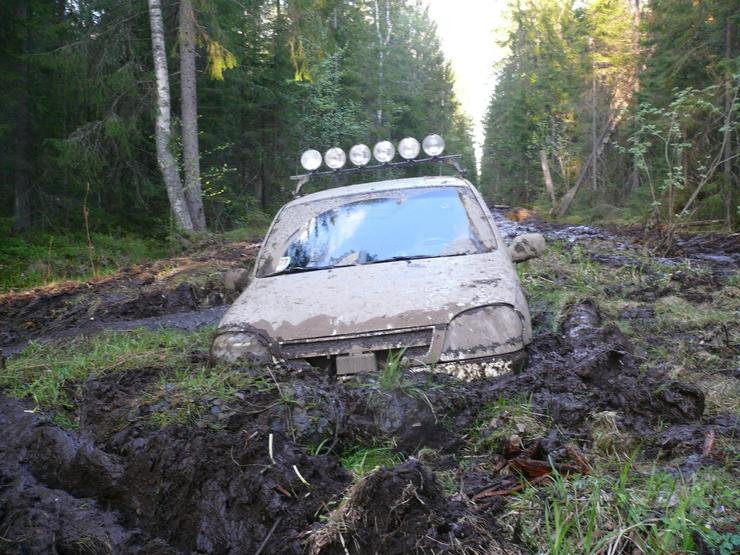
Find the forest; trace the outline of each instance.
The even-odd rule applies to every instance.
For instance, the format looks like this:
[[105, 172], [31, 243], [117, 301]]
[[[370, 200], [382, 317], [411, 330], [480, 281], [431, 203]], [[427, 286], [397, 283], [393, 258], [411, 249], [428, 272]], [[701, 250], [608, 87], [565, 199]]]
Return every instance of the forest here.
[[584, 3], [544, 0], [515, 2], [511, 6], [511, 29], [505, 43], [510, 52], [499, 68], [497, 85], [488, 107], [481, 184], [517, 204], [538, 204], [560, 218], [575, 210], [590, 219], [648, 219], [671, 226], [699, 221], [732, 229], [738, 217], [738, 133], [739, 41], [740, 9], [732, 0], [596, 0]]
[[[136, 0], [3, 1], [0, 37], [3, 101], [0, 110], [0, 194], [4, 233], [26, 233], [26, 239], [41, 246], [53, 235], [96, 233], [115, 238], [125, 236], [161, 241], [175, 231], [226, 231], [263, 221], [288, 198], [289, 176], [299, 172], [298, 156], [307, 147], [320, 149], [438, 132], [447, 139], [448, 151], [462, 155], [470, 177], [495, 202], [534, 206], [559, 218], [572, 213], [586, 220], [656, 221], [681, 226], [692, 221], [731, 229], [738, 216], [738, 9], [733, 0], [592, 0], [523, 0], [510, 3], [503, 45], [508, 53], [495, 69], [496, 81], [485, 121], [485, 139], [478, 177], [470, 120], [456, 99], [454, 77], [424, 2], [404, 0], [224, 0], [156, 3], [160, 31], [153, 42], [152, 5]], [[158, 97], [160, 68], [168, 94]]]
[[[442, 54], [434, 26], [421, 4], [397, 0], [367, 2], [258, 0], [161, 2], [162, 59], [168, 78], [170, 123], [165, 146], [175, 158], [174, 180], [196, 197], [201, 191], [208, 229], [215, 231], [231, 230], [250, 218], [252, 211], [270, 210], [286, 200], [292, 174], [299, 173], [298, 159], [305, 148], [325, 149], [388, 138], [443, 133], [451, 150], [464, 154], [468, 167], [474, 168], [469, 122], [454, 98], [452, 73]], [[1, 151], [3, 217], [13, 218], [13, 229], [78, 230], [83, 226], [83, 203], [87, 207], [91, 229], [113, 234], [131, 232], [149, 236], [165, 236], [171, 226], [203, 230], [202, 217], [190, 225], [171, 218], [163, 175], [158, 168], [155, 130], [157, 87], [147, 2], [131, 0], [17, 1], [2, 2], [3, 93]]]
[[[1, 0], [0, 16], [0, 554], [60, 554], [453, 555], [729, 555], [739, 552], [740, 318], [740, 6], [733, 0]], [[311, 176], [304, 195], [295, 195], [307, 148], [315, 162], [335, 149], [382, 141], [410, 145], [409, 161]], [[450, 33], [487, 72], [472, 118], [469, 83]], [[431, 133], [438, 150], [416, 148]], [[484, 26], [492, 31], [482, 44], [474, 35]], [[440, 151], [468, 171], [441, 163]]]

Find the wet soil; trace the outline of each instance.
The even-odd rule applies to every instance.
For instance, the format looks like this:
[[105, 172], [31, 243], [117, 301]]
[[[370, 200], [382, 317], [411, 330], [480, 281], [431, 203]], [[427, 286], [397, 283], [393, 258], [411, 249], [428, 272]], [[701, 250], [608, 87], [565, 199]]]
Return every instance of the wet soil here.
[[614, 266], [636, 266], [641, 264], [636, 253], [649, 253], [654, 261], [670, 266], [688, 263], [707, 268], [719, 273], [728, 274], [740, 269], [740, 233], [704, 233], [698, 234], [678, 233], [673, 235], [673, 240], [668, 242], [660, 229], [647, 230], [643, 227], [621, 228], [605, 228], [581, 225], [565, 224], [543, 220], [533, 213], [528, 213], [527, 217], [521, 220], [517, 219], [518, 214], [505, 214], [500, 211], [492, 211], [506, 239], [510, 239], [517, 235], [530, 232], [541, 233], [549, 240], [561, 240], [571, 244], [581, 244], [593, 241], [608, 241], [609, 247], [592, 254], [595, 261]]
[[[504, 467], [514, 468], [534, 481], [554, 463], [563, 473], [578, 472], [591, 452], [641, 444], [651, 458], [681, 454], [671, 471], [689, 473], [715, 461], [706, 452], [707, 437], [736, 438], [739, 422], [735, 414], [705, 414], [705, 393], [697, 386], [677, 380], [662, 366], [646, 367], [632, 342], [614, 325], [605, 322], [597, 302], [585, 300], [567, 306], [554, 333], [541, 327], [529, 349], [530, 364], [521, 372], [490, 380], [463, 382], [442, 374], [410, 373], [398, 389], [384, 390], [371, 375], [338, 383], [316, 369], [240, 367], [256, 381], [228, 400], [204, 396], [192, 398], [201, 415], [195, 423], [157, 426], [154, 417], [176, 409], [151, 393], [179, 370], [175, 368], [143, 368], [90, 376], [78, 407], [79, 429], [64, 431], [27, 401], [0, 396], [0, 553], [337, 553], [519, 553], [521, 548], [506, 541], [496, 522], [507, 505], [500, 494], [514, 491], [521, 483]], [[233, 293], [223, 288], [223, 269], [248, 266], [255, 255], [255, 245], [217, 245], [203, 255], [138, 267], [98, 282], [50, 288], [0, 297], [0, 346], [16, 348], [27, 340], [139, 325], [196, 327], [217, 320]], [[692, 302], [706, 301], [725, 280], [733, 259], [707, 262], [707, 272], [677, 270], [668, 281], [649, 278], [637, 285], [626, 284], [613, 294], [642, 301], [624, 310], [623, 319], [639, 322], [655, 318], [654, 300], [679, 293]], [[529, 221], [504, 229], [508, 236], [534, 230], [571, 244], [593, 243], [592, 260], [604, 266], [638, 264], [639, 243], [604, 230]], [[537, 414], [547, 415], [545, 429], [521, 429], [496, 451], [485, 454], [474, 468], [459, 466], [458, 461], [469, 452], [472, 429], [488, 435], [506, 427], [506, 414], [491, 422], [480, 423], [486, 408], [503, 398], [528, 400]], [[355, 479], [341, 464], [341, 454], [355, 445], [393, 444], [407, 462]], [[729, 338], [702, 346], [726, 357], [732, 346]], [[452, 493], [440, 481], [440, 472], [453, 473], [458, 488]]]
[[130, 329], [134, 327], [174, 327], [188, 330], [218, 321], [225, 310], [217, 309], [233, 301], [239, 291], [229, 290], [224, 282], [224, 272], [231, 268], [250, 268], [260, 245], [252, 243], [213, 244], [192, 255], [161, 260], [124, 269], [114, 275], [86, 283], [68, 282], [0, 295], [0, 353], [9, 354], [17, 352], [31, 340], [46, 341], [109, 329]]
[[[549, 415], [553, 424], [528, 455], [535, 460], [569, 461], [574, 446], [586, 452], [592, 441], [593, 414], [613, 411], [617, 425], [658, 451], [682, 446], [691, 450], [710, 424], [718, 435], [735, 433], [737, 422], [703, 422], [704, 394], [693, 386], [674, 381], [657, 371], [645, 373], [637, 367], [628, 340], [614, 326], [604, 325], [594, 302], [572, 305], [558, 334], [541, 334], [530, 349], [531, 363], [525, 371], [498, 379], [464, 383], [444, 375], [413, 373], [403, 388], [385, 392], [370, 378], [339, 384], [316, 370], [272, 369], [278, 388], [245, 388], [230, 402], [202, 399], [209, 410], [197, 426], [154, 427], [147, 416], [164, 408], [147, 405], [146, 392], [168, 374], [162, 369], [142, 369], [89, 378], [80, 407], [80, 430], [69, 431], [58, 428], [26, 402], [0, 397], [0, 528], [3, 552], [216, 553], [346, 553], [483, 552], [517, 552], [496, 534], [496, 503], [476, 504], [475, 495], [501, 478], [494, 472], [460, 477], [477, 487], [452, 497], [444, 494], [433, 471], [445, 467], [445, 456], [459, 454], [464, 447], [460, 431], [474, 426], [483, 407], [503, 396], [530, 398], [535, 409]], [[405, 465], [377, 471], [353, 485], [337, 456], [347, 446], [394, 437], [398, 450], [410, 456]], [[435, 448], [439, 455], [422, 463], [413, 456], [425, 448]], [[321, 455], [313, 455], [309, 446], [331, 439]], [[265, 370], [245, 367], [242, 371], [257, 374]]]

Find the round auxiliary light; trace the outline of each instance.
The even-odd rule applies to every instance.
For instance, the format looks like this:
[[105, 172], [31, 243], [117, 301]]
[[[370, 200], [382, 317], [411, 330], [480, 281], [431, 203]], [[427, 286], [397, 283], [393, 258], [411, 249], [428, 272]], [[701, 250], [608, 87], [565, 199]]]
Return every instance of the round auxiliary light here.
[[436, 134], [431, 134], [424, 138], [422, 145], [423, 150], [427, 155], [432, 157], [439, 156], [443, 152], [445, 147], [445, 143], [442, 137]]
[[381, 141], [376, 144], [373, 149], [373, 154], [376, 160], [381, 163], [386, 163], [390, 162], [393, 158], [395, 154], [395, 148], [390, 141]]
[[328, 149], [324, 157], [324, 161], [329, 168], [337, 170], [341, 168], [345, 165], [347, 157], [345, 153], [342, 149], [337, 147]]
[[322, 158], [321, 153], [314, 149], [310, 149], [303, 152], [300, 162], [303, 168], [308, 171], [313, 171], [317, 170], [320, 166], [322, 162]]
[[418, 141], [414, 138], [410, 137], [406, 137], [400, 141], [398, 147], [398, 151], [401, 157], [407, 160], [410, 160], [415, 158], [419, 155], [420, 151], [420, 145]]
[[349, 157], [352, 164], [358, 167], [364, 166], [368, 164], [371, 158], [371, 152], [368, 146], [363, 144], [359, 144], [352, 147], [349, 152]]

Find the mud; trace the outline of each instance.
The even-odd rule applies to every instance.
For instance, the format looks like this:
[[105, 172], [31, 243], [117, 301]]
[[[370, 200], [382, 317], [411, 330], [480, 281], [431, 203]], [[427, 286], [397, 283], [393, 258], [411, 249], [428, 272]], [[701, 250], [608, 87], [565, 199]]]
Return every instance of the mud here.
[[[465, 448], [460, 431], [473, 427], [483, 407], [503, 396], [530, 398], [536, 410], [549, 415], [553, 425], [530, 454], [538, 460], [568, 461], [571, 444], [589, 448], [594, 414], [611, 410], [619, 427], [655, 448], [697, 453], [697, 439], [711, 425], [717, 434], [735, 434], [737, 423], [702, 422], [703, 392], [654, 371], [645, 373], [638, 368], [626, 338], [613, 326], [603, 326], [596, 304], [585, 301], [568, 309], [560, 334], [541, 334], [532, 345], [530, 366], [519, 374], [467, 383], [440, 374], [409, 374], [409, 383], [402, 389], [384, 392], [372, 380], [338, 384], [317, 370], [271, 369], [278, 388], [247, 388], [227, 402], [211, 398], [193, 399], [205, 409], [196, 426], [171, 425], [160, 429], [151, 424], [150, 415], [170, 410], [166, 402], [153, 403], [145, 393], [168, 377], [167, 370], [146, 368], [89, 378], [80, 407], [80, 430], [61, 430], [23, 401], [0, 397], [0, 532], [3, 552], [228, 553], [346, 553], [366, 553], [517, 552], [496, 535], [494, 502], [482, 514], [472, 501], [475, 493], [500, 479], [495, 473], [461, 476], [462, 482], [478, 486], [453, 496], [444, 495], [431, 469], [445, 468]], [[420, 462], [412, 458], [397, 468], [379, 470], [351, 486], [351, 476], [339, 464], [338, 453], [351, 445], [375, 442], [394, 437], [398, 450], [410, 456], [432, 447], [441, 455]], [[310, 455], [309, 446], [327, 439], [322, 455]], [[244, 367], [243, 371], [259, 376], [264, 370]]]
[[581, 225], [571, 225], [547, 221], [530, 212], [525, 219], [519, 219], [518, 214], [506, 213], [496, 210], [492, 212], [505, 238], [509, 240], [523, 233], [541, 233], [549, 240], [559, 240], [569, 244], [587, 244], [591, 242], [608, 242], [608, 246], [590, 254], [594, 261], [611, 266], [627, 266], [642, 267], [643, 263], [635, 254], [649, 252], [655, 262], [670, 266], [689, 263], [701, 267], [705, 267], [724, 275], [736, 271], [740, 266], [740, 233], [728, 234], [713, 233], [695, 234], [678, 233], [673, 235], [673, 240], [668, 243], [661, 229], [648, 230], [643, 227], [621, 228], [603, 228]]
[[[705, 413], [705, 394], [697, 387], [674, 379], [660, 366], [650, 367], [616, 326], [605, 323], [597, 303], [587, 300], [566, 307], [556, 332], [539, 332], [528, 349], [529, 365], [519, 373], [465, 382], [443, 374], [410, 372], [399, 389], [383, 390], [372, 375], [337, 383], [317, 369], [240, 367], [255, 383], [226, 399], [196, 394], [188, 400], [198, 417], [187, 424], [154, 425], [157, 419], [177, 412], [177, 399], [152, 394], [175, 378], [176, 368], [142, 368], [90, 376], [75, 410], [80, 429], [63, 431], [29, 402], [0, 396], [0, 553], [315, 553], [520, 553], [520, 548], [505, 541], [496, 523], [507, 504], [501, 495], [522, 486], [512, 467], [536, 482], [552, 463], [564, 473], [579, 472], [591, 452], [641, 444], [647, 457], [676, 458], [670, 470], [685, 476], [726, 456], [715, 444], [738, 436], [737, 416]], [[0, 346], [16, 348], [30, 339], [52, 339], [109, 328], [126, 329], [137, 326], [194, 328], [218, 319], [232, 295], [223, 285], [223, 269], [249, 266], [255, 254], [255, 245], [220, 245], [198, 256], [141, 266], [90, 284], [67, 285], [0, 297]], [[638, 241], [606, 230], [548, 224], [531, 217], [506, 229], [510, 237], [527, 230], [562, 240], [566, 249], [586, 245], [593, 264], [636, 267], [644, 278], [605, 293], [645, 304], [624, 308], [622, 317], [637, 324], [657, 317], [652, 302], [665, 296], [680, 296], [694, 303], [709, 301], [735, 268], [732, 242], [722, 251], [728, 258], [702, 262], [701, 272], [682, 267], [667, 277], [638, 258]], [[545, 429], [522, 429], [496, 451], [482, 455], [473, 468], [459, 466], [473, 429], [495, 434], [508, 416], [481, 425], [481, 413], [501, 398], [529, 400], [535, 413], [547, 416]], [[355, 445], [392, 445], [407, 458], [402, 465], [377, 470], [356, 481], [341, 464], [341, 454]], [[694, 343], [710, 354], [726, 358], [733, 349], [730, 332], [708, 328]], [[711, 243], [692, 243], [687, 253], [711, 253]], [[442, 486], [440, 471], [454, 475], [454, 491]], [[683, 265], [678, 254], [663, 264]], [[204, 361], [205, 353], [192, 352], [192, 358]]]
[[46, 341], [109, 329], [130, 329], [134, 327], [176, 327], [187, 329], [217, 322], [223, 314], [217, 310], [206, 311], [232, 302], [239, 293], [226, 286], [223, 273], [230, 268], [250, 268], [259, 247], [254, 243], [213, 244], [193, 255], [162, 260], [124, 269], [114, 275], [86, 283], [70, 282], [41, 287], [26, 291], [0, 295], [0, 351], [7, 355], [17, 352], [30, 340]]

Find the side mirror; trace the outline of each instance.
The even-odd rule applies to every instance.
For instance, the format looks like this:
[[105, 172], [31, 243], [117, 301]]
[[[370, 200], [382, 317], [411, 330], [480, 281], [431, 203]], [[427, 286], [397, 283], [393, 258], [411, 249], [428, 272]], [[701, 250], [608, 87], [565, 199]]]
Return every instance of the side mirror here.
[[545, 251], [545, 240], [543, 235], [538, 233], [527, 233], [514, 238], [508, 249], [512, 261], [516, 263], [524, 261], [541, 256]]

